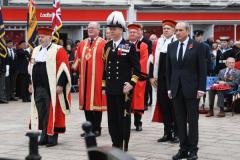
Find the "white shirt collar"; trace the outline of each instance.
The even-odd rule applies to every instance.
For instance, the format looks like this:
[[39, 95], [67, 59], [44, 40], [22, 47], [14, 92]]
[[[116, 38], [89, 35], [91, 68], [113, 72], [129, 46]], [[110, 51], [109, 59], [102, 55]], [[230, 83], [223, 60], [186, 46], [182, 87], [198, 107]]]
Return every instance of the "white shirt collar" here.
[[165, 38], [167, 37], [163, 36], [163, 40], [162, 45], [160, 48], [160, 53], [167, 53], [167, 48], [169, 43], [170, 44], [172, 40], [173, 42], [173, 39], [174, 35], [169, 38]]
[[184, 43], [184, 46], [187, 46], [189, 39], [189, 37], [187, 37], [187, 39], [182, 42], [179, 41], [179, 45], [182, 43]]
[[137, 40], [135, 41], [131, 41], [131, 43], [136, 44]]
[[144, 36], [140, 36], [142, 37], [139, 39], [141, 42]]
[[46, 62], [48, 50], [47, 48], [50, 46], [44, 47], [42, 46], [41, 50], [37, 53], [39, 54], [36, 54], [35, 61], [38, 62]]
[[113, 41], [113, 45], [115, 42], [116, 45], [116, 49], [121, 42], [123, 38], [121, 37], [119, 40], [115, 41]]
[[174, 37], [174, 33], [171, 37], [167, 38], [164, 36], [163, 36], [165, 40], [172, 40]]

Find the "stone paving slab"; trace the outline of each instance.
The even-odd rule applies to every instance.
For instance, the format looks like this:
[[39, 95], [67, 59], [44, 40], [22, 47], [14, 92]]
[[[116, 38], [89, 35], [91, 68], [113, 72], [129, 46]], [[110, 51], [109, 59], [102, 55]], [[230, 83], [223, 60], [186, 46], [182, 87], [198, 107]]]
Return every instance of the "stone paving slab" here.
[[[227, 113], [225, 118], [219, 118], [215, 117], [207, 118], [202, 115], [199, 118], [199, 160], [240, 160], [240, 154], [239, 150], [240, 146], [240, 115], [235, 114], [233, 117], [231, 113]], [[0, 104], [0, 158], [4, 157], [9, 158], [24, 159], [28, 153], [28, 139], [25, 135], [28, 130], [28, 126], [30, 109], [30, 103], [22, 103], [20, 100], [16, 102], [11, 102], [8, 104]], [[72, 111], [71, 115], [67, 117], [67, 133], [59, 136], [59, 145], [52, 148], [47, 148], [43, 146], [38, 147], [43, 160], [87, 160], [87, 156], [84, 139], [79, 136], [83, 132], [81, 126], [85, 120], [84, 113], [78, 110], [78, 98], [77, 94], [73, 94], [72, 107]], [[163, 135], [163, 128], [162, 124], [150, 122], [151, 108], [143, 115], [143, 132], [136, 132], [132, 126], [132, 130], [128, 153], [134, 156], [138, 160], [168, 160], [178, 151], [178, 144], [162, 143], [158, 143], [155, 141]], [[108, 132], [106, 111], [103, 115], [102, 128], [102, 136], [97, 138], [97, 142], [99, 146], [106, 145], [111, 145], [111, 141]], [[216, 113], [219, 111], [216, 107]]]

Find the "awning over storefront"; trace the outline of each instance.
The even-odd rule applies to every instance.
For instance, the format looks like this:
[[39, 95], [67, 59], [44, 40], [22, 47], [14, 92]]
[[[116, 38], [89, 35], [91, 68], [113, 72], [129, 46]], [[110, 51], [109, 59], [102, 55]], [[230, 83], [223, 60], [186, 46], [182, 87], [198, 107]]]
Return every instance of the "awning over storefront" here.
[[[62, 8], [62, 21], [65, 23], [82, 23], [92, 21], [106, 21], [107, 16], [113, 11], [115, 10], [111, 9], [85, 9], [87, 10], [82, 9], [64, 8]], [[19, 8], [15, 7], [17, 8], [2, 8], [2, 12], [4, 20], [4, 22], [9, 23], [13, 22], [11, 23], [21, 22], [23, 23], [27, 21], [27, 16], [28, 8]], [[51, 8], [37, 8], [37, 18], [38, 22], [51, 22], [52, 15], [53, 9]], [[118, 10], [122, 11], [125, 18], [127, 17], [127, 10], [123, 9]]]

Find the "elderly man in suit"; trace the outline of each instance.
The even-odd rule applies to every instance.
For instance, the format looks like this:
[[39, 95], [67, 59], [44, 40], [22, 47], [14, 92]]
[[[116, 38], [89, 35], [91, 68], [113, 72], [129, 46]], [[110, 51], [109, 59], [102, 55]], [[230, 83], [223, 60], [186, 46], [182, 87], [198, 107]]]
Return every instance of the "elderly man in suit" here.
[[173, 100], [173, 104], [177, 123], [180, 142], [180, 149], [177, 154], [172, 157], [173, 160], [178, 160], [183, 158], [187, 158], [189, 160], [194, 160], [198, 159], [197, 153], [198, 149], [198, 120], [199, 116], [198, 113], [198, 109], [199, 99], [204, 95], [206, 88], [206, 62], [204, 54], [203, 56], [204, 49], [203, 44], [197, 42], [189, 37], [190, 28], [189, 24], [184, 22], [180, 22], [176, 24], [175, 30], [176, 36], [178, 40], [168, 45], [167, 54], [167, 68], [167, 80], [168, 96]]
[[[219, 71], [218, 78], [219, 78], [218, 82], [214, 84], [216, 86], [220, 84], [225, 85], [231, 88], [232, 89], [236, 89], [238, 86], [240, 82], [240, 71], [234, 68], [235, 66], [235, 59], [231, 57], [229, 57], [226, 62], [226, 65], [227, 67]], [[214, 116], [213, 108], [214, 106], [215, 95], [217, 94], [218, 96], [217, 104], [220, 108], [220, 112], [216, 115], [219, 117], [225, 117], [224, 106], [224, 92], [225, 94], [226, 90], [210, 90], [209, 93], [209, 103], [210, 109], [206, 117], [209, 117]]]

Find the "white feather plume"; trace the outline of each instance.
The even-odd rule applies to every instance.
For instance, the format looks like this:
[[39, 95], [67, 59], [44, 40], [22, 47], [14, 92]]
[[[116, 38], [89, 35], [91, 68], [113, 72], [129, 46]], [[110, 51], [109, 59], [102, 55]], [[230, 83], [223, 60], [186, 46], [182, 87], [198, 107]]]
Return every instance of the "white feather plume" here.
[[107, 25], [113, 25], [120, 24], [125, 30], [126, 28], [126, 23], [123, 15], [122, 12], [116, 11], [114, 11], [108, 16], [107, 21]]

